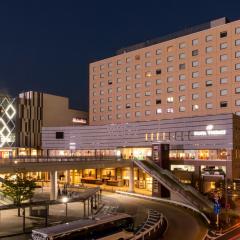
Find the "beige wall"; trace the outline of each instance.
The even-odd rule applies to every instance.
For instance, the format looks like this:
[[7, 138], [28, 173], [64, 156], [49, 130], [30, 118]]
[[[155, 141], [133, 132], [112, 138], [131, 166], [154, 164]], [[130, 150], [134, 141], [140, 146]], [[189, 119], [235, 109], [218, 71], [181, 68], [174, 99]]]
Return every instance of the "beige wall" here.
[[[240, 21], [236, 21], [231, 23], [216, 26], [212, 23], [212, 28], [164, 42], [122, 54], [95, 62], [90, 64], [89, 82], [90, 86], [89, 91], [89, 121], [91, 125], [100, 125], [112, 123], [120, 123], [166, 119], [181, 117], [196, 116], [212, 114], [217, 114], [230, 112], [239, 114], [240, 110], [240, 106], [236, 106], [236, 101], [240, 100], [240, 94], [235, 94], [236, 88], [240, 87], [240, 76], [238, 82], [234, 79], [240, 75], [240, 70], [235, 69], [235, 64], [240, 63], [240, 58], [234, 56], [240, 51], [240, 44], [236, 46], [235, 41], [240, 39]], [[227, 30], [227, 37], [220, 38], [220, 33]], [[220, 107], [221, 101], [227, 101], [227, 107]], [[198, 50], [198, 56], [192, 56], [192, 50]], [[206, 80], [212, 80], [212, 86], [206, 86]], [[192, 86], [193, 83], [198, 83], [199, 87], [194, 90]], [[221, 49], [220, 46], [224, 43], [228, 44], [226, 49]], [[185, 69], [179, 70], [179, 64], [185, 64]], [[228, 82], [224, 83], [219, 82], [221, 78], [226, 78]], [[183, 53], [187, 56], [183, 59], [179, 59], [179, 55]], [[223, 90], [227, 90], [227, 94], [223, 96], [219, 93]], [[207, 69], [211, 69], [213, 74], [209, 75], [206, 74]], [[212, 47], [212, 52], [206, 52], [206, 47]], [[221, 55], [227, 55], [227, 60], [221, 60]], [[174, 98], [172, 103], [166, 102], [169, 97]], [[198, 66], [193, 67], [193, 61], [198, 61]], [[194, 78], [192, 74], [197, 71], [199, 76]], [[180, 75], [184, 75], [186, 80], [179, 80]], [[220, 71], [221, 66], [227, 68], [225, 72]], [[174, 67], [172, 72], [167, 71], [168, 67]], [[192, 41], [197, 38], [198, 42], [195, 46]], [[185, 111], [180, 113], [180, 107], [185, 107]], [[185, 96], [185, 100], [179, 101], [180, 96]], [[171, 93], [166, 90], [171, 87], [174, 89]], [[185, 43], [185, 47], [180, 48], [180, 43]], [[157, 69], [161, 69], [161, 74], [156, 74]], [[194, 104], [198, 106], [197, 110], [193, 111]], [[212, 57], [212, 63], [205, 62]], [[180, 90], [181, 85], [185, 86], [185, 90]], [[157, 109], [161, 109], [162, 113], [157, 114]], [[207, 36], [212, 36], [211, 40], [207, 41]], [[161, 100], [161, 104], [156, 104], [156, 100]], [[212, 108], [207, 108], [207, 104], [212, 104]], [[195, 99], [193, 99], [195, 93], [199, 96]], [[146, 96], [146, 92], [150, 92], [150, 96]], [[213, 94], [209, 98], [205, 94]], [[146, 111], [150, 111], [150, 115], [146, 115]], [[168, 113], [172, 107], [173, 113]], [[128, 104], [131, 108], [125, 108]], [[137, 111], [140, 116], [136, 117]], [[161, 79], [161, 83], [156, 81]], [[107, 83], [111, 80], [112, 84]], [[172, 60], [168, 58], [172, 56]], [[121, 60], [121, 64], [117, 62]], [[139, 93], [139, 97], [135, 96]], [[130, 98], [126, 99], [128, 95]]]
[[43, 93], [43, 127], [50, 127], [69, 126], [73, 126], [74, 124], [72, 121], [73, 118], [87, 118], [87, 113], [81, 111], [69, 109], [69, 99], [65, 97], [57, 96]]

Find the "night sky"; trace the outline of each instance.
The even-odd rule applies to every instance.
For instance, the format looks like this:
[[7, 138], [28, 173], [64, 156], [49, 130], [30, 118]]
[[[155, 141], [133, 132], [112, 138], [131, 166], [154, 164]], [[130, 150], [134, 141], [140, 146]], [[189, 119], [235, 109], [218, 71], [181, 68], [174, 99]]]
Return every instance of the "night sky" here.
[[88, 64], [98, 59], [114, 55], [115, 51], [121, 48], [177, 31], [193, 25], [204, 23], [210, 20], [225, 16], [232, 20], [240, 19], [240, 0], [191, 0], [157, 0], [153, 1], [131, 0], [104, 0], [78, 0], [74, 1], [68, 0], [63, 1], [59, 0], [33, 0], [29, 1], [19, 0], [0, 1], [0, 84], [1, 90], [14, 96], [22, 91], [35, 90], [70, 97], [72, 107], [88, 110]]

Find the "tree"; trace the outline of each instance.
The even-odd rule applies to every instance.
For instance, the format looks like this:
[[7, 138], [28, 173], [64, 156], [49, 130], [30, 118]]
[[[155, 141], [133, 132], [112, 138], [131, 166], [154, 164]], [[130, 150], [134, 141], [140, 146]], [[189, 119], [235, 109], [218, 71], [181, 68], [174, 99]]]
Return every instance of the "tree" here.
[[34, 189], [36, 188], [36, 184], [34, 180], [31, 179], [26, 177], [25, 174], [22, 178], [21, 176], [18, 172], [15, 176], [7, 177], [5, 179], [3, 183], [3, 188], [2, 192], [7, 196], [8, 196], [12, 199], [14, 203], [18, 208], [18, 216], [20, 216], [20, 207], [22, 202], [25, 201], [29, 200], [33, 197], [34, 193]]

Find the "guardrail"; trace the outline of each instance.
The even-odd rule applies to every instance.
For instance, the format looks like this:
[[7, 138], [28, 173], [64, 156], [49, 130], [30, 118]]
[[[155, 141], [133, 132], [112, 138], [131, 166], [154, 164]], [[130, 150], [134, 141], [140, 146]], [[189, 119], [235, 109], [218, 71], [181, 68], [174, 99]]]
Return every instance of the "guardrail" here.
[[151, 239], [151, 237], [154, 233], [159, 232], [158, 236], [161, 235], [161, 237], [166, 230], [168, 226], [167, 220], [164, 216], [163, 214], [153, 210], [149, 210], [148, 213], [148, 217], [146, 221], [142, 227], [136, 233], [134, 237], [130, 239], [133, 239], [131, 240], [146, 239]]
[[1, 159], [0, 162], [0, 166], [3, 165], [13, 165], [25, 163], [44, 163], [61, 162], [65, 162], [63, 163], [70, 162], [82, 162], [105, 161], [122, 161], [122, 162], [127, 161], [129, 160], [124, 160], [120, 158], [116, 157], [94, 157], [83, 156], [79, 157], [33, 157], [19, 158], [5, 159]]
[[116, 191], [116, 193], [117, 193], [134, 197], [136, 197], [151, 200], [155, 201], [159, 201], [164, 202], [178, 206], [180, 206], [188, 209], [201, 215], [205, 221], [209, 224], [210, 224], [210, 221], [206, 215], [198, 209], [190, 205], [180, 202], [167, 199], [160, 198], [148, 196], [140, 194], [133, 193], [120, 191]]

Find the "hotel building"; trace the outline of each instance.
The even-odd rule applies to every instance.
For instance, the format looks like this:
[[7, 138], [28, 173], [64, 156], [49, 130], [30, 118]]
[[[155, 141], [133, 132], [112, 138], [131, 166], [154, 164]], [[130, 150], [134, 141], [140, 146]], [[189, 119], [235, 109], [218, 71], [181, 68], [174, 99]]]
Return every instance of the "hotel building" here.
[[240, 21], [228, 22], [226, 18], [221, 18], [202, 25], [193, 27], [155, 40], [152, 40], [119, 50], [115, 56], [98, 61], [90, 64], [89, 73], [89, 121], [90, 125], [96, 125], [124, 123], [129, 122], [146, 121], [208, 115], [215, 115], [225, 113], [240, 113]]
[[[116, 55], [90, 64], [89, 73], [89, 126], [79, 127], [58, 127], [42, 128], [42, 146], [44, 154], [50, 156], [84, 156], [93, 157], [113, 156], [123, 159], [144, 160], [154, 158], [154, 145], [159, 144], [169, 144], [169, 168], [182, 182], [189, 183], [204, 191], [210, 190], [218, 180], [240, 178], [240, 144], [239, 140], [240, 112], [240, 21], [229, 22], [225, 17], [216, 20], [156, 39], [119, 50]], [[136, 167], [134, 177], [136, 186], [152, 190], [154, 183], [153, 178], [143, 170]], [[113, 169], [111, 175], [114, 180], [129, 180], [129, 173], [123, 169]], [[89, 172], [96, 172], [90, 178], [98, 179], [101, 175], [101, 169], [86, 169], [87, 173], [81, 172], [79, 179], [89, 177]]]

